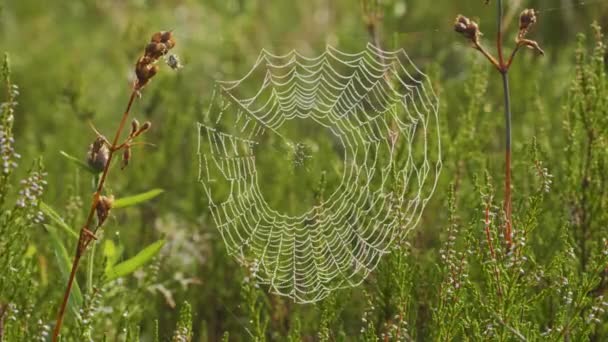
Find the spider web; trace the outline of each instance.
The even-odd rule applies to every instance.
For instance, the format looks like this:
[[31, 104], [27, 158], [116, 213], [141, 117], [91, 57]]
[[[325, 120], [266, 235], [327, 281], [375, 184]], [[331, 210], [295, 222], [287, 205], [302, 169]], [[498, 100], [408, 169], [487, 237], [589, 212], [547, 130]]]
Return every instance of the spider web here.
[[[230, 254], [250, 269], [258, 282], [268, 285], [272, 291], [301, 303], [317, 302], [336, 289], [358, 285], [374, 270], [381, 258], [419, 222], [421, 212], [434, 190], [441, 167], [438, 117], [438, 100], [427, 77], [412, 62], [404, 51], [383, 51], [370, 44], [362, 52], [351, 54], [329, 47], [318, 57], [310, 58], [293, 51], [285, 55], [274, 55], [263, 49], [252, 69], [240, 80], [218, 83], [204, 121], [198, 124], [199, 175], [212, 216]], [[299, 214], [276, 208], [284, 202], [280, 191], [276, 202], [262, 191], [272, 183], [273, 171], [256, 165], [270, 155], [280, 159], [286, 150], [297, 166], [317, 157], [302, 151], [305, 143], [295, 143], [283, 128], [295, 122], [299, 128], [303, 120], [327, 132], [336, 149], [333, 158], [341, 163], [341, 175], [335, 179], [336, 186], [328, 196], [317, 194], [309, 207]], [[318, 159], [330, 159], [326, 151]]]

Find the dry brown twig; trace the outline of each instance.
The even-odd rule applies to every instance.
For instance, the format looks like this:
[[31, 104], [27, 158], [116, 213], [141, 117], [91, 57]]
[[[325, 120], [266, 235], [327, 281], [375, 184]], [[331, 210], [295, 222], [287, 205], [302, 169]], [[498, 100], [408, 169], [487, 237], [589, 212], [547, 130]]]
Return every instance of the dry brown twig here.
[[[114, 197], [110, 195], [103, 195], [105, 184], [110, 168], [115, 153], [122, 151], [122, 169], [126, 167], [131, 157], [131, 146], [142, 143], [133, 141], [152, 127], [150, 121], [140, 125], [136, 118], [132, 121], [130, 133], [122, 143], [119, 141], [125, 126], [135, 98], [141, 96], [141, 91], [159, 71], [158, 60], [166, 55], [176, 44], [172, 31], [161, 31], [154, 34], [145, 48], [144, 53], [137, 61], [135, 65], [135, 72], [136, 78], [127, 105], [113, 139], [112, 143], [94, 128], [93, 124], [91, 127], [96, 135], [95, 141], [90, 145], [87, 160], [90, 167], [101, 173], [96, 190], [93, 195], [90, 209], [85, 223], [81, 228], [70, 275], [57, 317], [52, 340], [58, 341], [68, 301], [80, 261], [90, 243], [97, 239], [96, 234], [108, 217], [111, 210]], [[167, 59], [167, 64], [174, 69], [181, 67], [177, 58], [172, 54]], [[97, 221], [95, 226], [93, 220], [96, 215]]]

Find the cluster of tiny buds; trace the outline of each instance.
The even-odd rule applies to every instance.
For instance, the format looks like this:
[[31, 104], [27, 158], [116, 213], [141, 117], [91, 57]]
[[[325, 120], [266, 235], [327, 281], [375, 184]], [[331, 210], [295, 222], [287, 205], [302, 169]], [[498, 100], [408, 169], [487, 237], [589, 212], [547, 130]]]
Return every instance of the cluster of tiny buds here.
[[[171, 31], [161, 31], [154, 34], [145, 49], [144, 54], [138, 60], [135, 67], [135, 72], [137, 79], [136, 89], [141, 89], [149, 82], [151, 78], [155, 76], [159, 69], [156, 63], [158, 59], [166, 55], [176, 44], [173, 35]], [[172, 64], [167, 63], [175, 69], [180, 67], [179, 61], [175, 56], [171, 59]]]
[[392, 322], [387, 322], [383, 325], [386, 332], [380, 333], [381, 340], [400, 341], [406, 341], [410, 340], [408, 332], [408, 323], [402, 318], [400, 314], [394, 316]]
[[373, 320], [369, 319], [368, 317], [372, 314], [375, 309], [375, 307], [372, 302], [370, 298], [367, 298], [367, 300], [368, 310], [364, 311], [363, 315], [361, 319], [362, 325], [360, 332], [362, 334], [366, 333], [367, 329], [369, 328], [373, 328], [374, 326]]
[[589, 313], [586, 318], [586, 321], [589, 325], [589, 323], [594, 324], [592, 323], [599, 324], [603, 322], [602, 318], [605, 314], [608, 307], [608, 303], [603, 301], [603, 296], [599, 296], [596, 302], [592, 307]]
[[2, 174], [7, 177], [17, 166], [16, 160], [20, 158], [19, 154], [15, 152], [14, 145], [14, 139], [9, 132], [4, 126], [0, 125], [0, 155], [2, 159]]
[[479, 44], [480, 38], [482, 34], [479, 28], [479, 25], [474, 21], [462, 15], [458, 15], [455, 22], [454, 26], [454, 30], [462, 35], [469, 40], [475, 44]]
[[38, 328], [40, 332], [38, 337], [38, 341], [43, 342], [47, 341], [51, 328], [49, 325], [45, 324], [44, 323], [40, 318], [37, 322]]
[[7, 102], [0, 103], [0, 110], [2, 110], [7, 122], [12, 122], [14, 118], [13, 116], [15, 108], [18, 104], [16, 100], [20, 93], [19, 88], [16, 84], [10, 84], [9, 89], [8, 98]]
[[173, 337], [173, 341], [178, 342], [187, 342], [191, 340], [190, 334], [187, 327], [183, 326], [180, 326], [176, 331], [174, 336]]
[[250, 274], [243, 279], [243, 283], [248, 283], [252, 282], [254, 283], [254, 287], [258, 288], [259, 286], [256, 281], [257, 275], [259, 271], [259, 264], [258, 260], [254, 260], [252, 264], [249, 266], [249, 270]]
[[[19, 192], [19, 195], [16, 202], [16, 207], [24, 209], [29, 208], [37, 208], [41, 197], [43, 195], [44, 189], [47, 183], [45, 179], [47, 173], [43, 173], [33, 170], [27, 178], [21, 181], [22, 188]], [[37, 209], [35, 212], [27, 214], [27, 218], [31, 220], [35, 223], [40, 223], [44, 220], [44, 216], [42, 212]]]

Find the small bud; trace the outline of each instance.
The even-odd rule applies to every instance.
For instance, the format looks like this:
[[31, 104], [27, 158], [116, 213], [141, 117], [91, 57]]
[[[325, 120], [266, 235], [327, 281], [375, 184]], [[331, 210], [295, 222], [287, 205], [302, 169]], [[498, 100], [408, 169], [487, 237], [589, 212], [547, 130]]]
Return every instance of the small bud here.
[[160, 31], [153, 34], [151, 38], [151, 42], [156, 43], [160, 43], [163, 35], [164, 31]]
[[176, 44], [175, 41], [173, 37], [172, 31], [166, 31], [161, 33], [161, 42], [165, 44], [167, 48], [168, 49], [172, 49], [175, 45]]
[[134, 136], [138, 136], [145, 132], [151, 128], [151, 123], [150, 121], [146, 121], [140, 128], [136, 133]]
[[98, 201], [96, 205], [96, 210], [98, 222], [97, 221], [97, 226], [100, 227], [106, 220], [109, 215], [111, 209], [114, 201], [114, 196], [108, 196], [110, 197], [102, 196], [101, 196]]
[[166, 54], [168, 50], [165, 44], [163, 43], [156, 43], [152, 42], [147, 45], [145, 49], [145, 55], [154, 59], [157, 59]]
[[131, 131], [129, 135], [130, 136], [134, 136], [135, 134], [139, 129], [139, 123], [137, 119], [133, 119], [132, 124]]
[[127, 145], [124, 150], [122, 158], [122, 161], [121, 170], [123, 170], [127, 167], [131, 157], [131, 146], [129, 145]]
[[105, 139], [103, 137], [99, 137], [89, 146], [89, 150], [87, 154], [87, 162], [89, 166], [97, 172], [102, 172], [104, 169], [109, 157], [109, 151], [108, 147], [104, 143]]

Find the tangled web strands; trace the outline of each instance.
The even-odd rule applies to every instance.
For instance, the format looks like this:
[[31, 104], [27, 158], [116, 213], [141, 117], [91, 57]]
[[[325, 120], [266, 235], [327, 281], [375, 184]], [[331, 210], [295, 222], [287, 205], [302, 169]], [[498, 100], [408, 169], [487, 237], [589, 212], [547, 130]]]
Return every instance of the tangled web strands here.
[[[287, 55], [277, 56], [263, 50], [251, 71], [241, 80], [230, 82], [219, 82], [212, 103], [203, 123], [199, 123], [200, 178], [215, 222], [230, 254], [249, 267], [258, 282], [268, 285], [272, 291], [303, 303], [319, 301], [335, 289], [359, 285], [374, 270], [380, 259], [418, 223], [423, 208], [434, 190], [441, 167], [438, 119], [438, 100], [427, 77], [412, 62], [404, 51], [388, 52], [369, 45], [363, 52], [351, 54], [329, 47], [317, 58], [308, 58], [293, 51]], [[305, 120], [328, 132], [341, 153], [335, 153], [342, 164], [342, 175], [337, 178], [335, 191], [318, 197], [303, 213], [294, 215], [269, 205], [269, 198], [263, 194], [265, 174], [276, 172], [255, 165], [268, 155], [277, 152], [268, 146], [279, 140], [296, 150], [296, 146], [281, 128], [296, 120]]]

